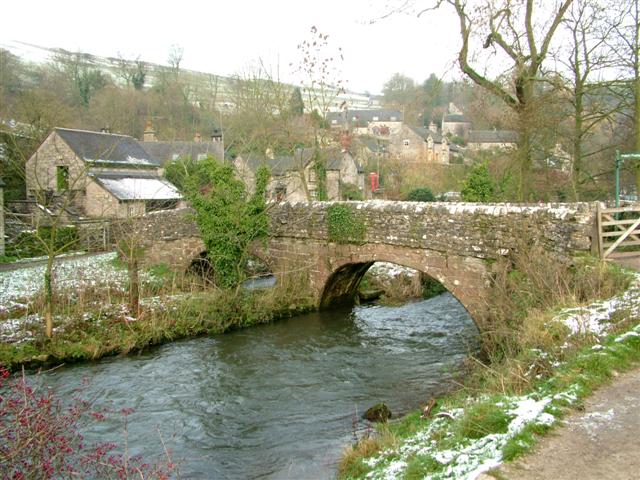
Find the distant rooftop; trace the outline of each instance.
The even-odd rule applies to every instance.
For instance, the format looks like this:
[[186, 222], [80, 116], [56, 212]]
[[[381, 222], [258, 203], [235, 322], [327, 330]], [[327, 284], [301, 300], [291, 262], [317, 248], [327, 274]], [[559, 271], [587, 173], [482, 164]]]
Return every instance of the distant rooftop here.
[[393, 109], [368, 109], [366, 110], [348, 110], [346, 112], [332, 112], [327, 115], [327, 119], [333, 124], [345, 125], [345, 120], [351, 123], [365, 124], [371, 122], [403, 122], [403, 115], [401, 111]]
[[509, 130], [471, 130], [469, 133], [468, 143], [516, 143], [518, 140], [518, 136], [517, 132]]

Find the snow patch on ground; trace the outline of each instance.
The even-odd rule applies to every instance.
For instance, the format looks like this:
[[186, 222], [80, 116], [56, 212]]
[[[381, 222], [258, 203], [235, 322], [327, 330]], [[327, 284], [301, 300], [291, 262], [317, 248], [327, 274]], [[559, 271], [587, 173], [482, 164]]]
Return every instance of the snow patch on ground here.
[[[415, 456], [427, 456], [443, 465], [443, 469], [424, 478], [434, 480], [475, 479], [482, 473], [497, 467], [502, 461], [502, 452], [507, 443], [531, 424], [554, 425], [562, 408], [575, 403], [582, 394], [582, 386], [574, 384], [564, 391], [553, 395], [544, 395], [539, 392], [524, 397], [507, 397], [496, 403], [510, 418], [506, 433], [493, 433], [476, 440], [464, 440], [453, 448], [441, 450], [436, 439], [451, 438], [450, 419], [437, 417], [414, 435], [403, 440], [400, 446], [386, 450], [376, 456], [366, 459], [365, 464], [374, 469], [365, 477], [374, 480], [387, 480], [404, 478], [406, 468]], [[611, 325], [612, 315], [620, 310], [637, 317], [640, 312], [640, 273], [627, 291], [612, 299], [583, 307], [566, 310], [555, 318], [565, 323], [574, 334], [585, 333], [605, 334]], [[627, 331], [617, 335], [608, 346], [595, 345], [587, 355], [601, 355], [619, 348], [625, 348], [624, 343], [640, 338], [640, 324]], [[604, 422], [611, 422], [615, 415], [613, 410], [585, 415], [581, 420], [596, 429]], [[464, 414], [463, 408], [450, 412], [455, 420]]]
[[[373, 480], [387, 480], [401, 478], [408, 463], [414, 456], [431, 456], [439, 463], [446, 466], [443, 470], [427, 478], [435, 479], [473, 479], [482, 473], [498, 466], [502, 460], [502, 450], [509, 440], [517, 435], [530, 423], [549, 425], [555, 422], [555, 417], [543, 411], [553, 400], [550, 396], [539, 400], [527, 396], [509, 398], [506, 413], [511, 418], [506, 434], [493, 434], [465, 443], [454, 449], [439, 450], [436, 442], [432, 440], [435, 434], [447, 429], [450, 420], [445, 418], [436, 418], [423, 430], [405, 440], [397, 450], [387, 450], [377, 457], [368, 460], [369, 465], [378, 468], [366, 476]], [[464, 410], [460, 409], [454, 412], [455, 419], [463, 414]], [[393, 461], [386, 461], [391, 457]]]
[[565, 309], [556, 316], [554, 320], [561, 321], [570, 329], [572, 334], [595, 334], [599, 336], [607, 333], [611, 326], [612, 317], [616, 312], [625, 311], [631, 316], [640, 316], [640, 274], [636, 274], [632, 284], [629, 289], [622, 294], [605, 301], [594, 303], [584, 307]]

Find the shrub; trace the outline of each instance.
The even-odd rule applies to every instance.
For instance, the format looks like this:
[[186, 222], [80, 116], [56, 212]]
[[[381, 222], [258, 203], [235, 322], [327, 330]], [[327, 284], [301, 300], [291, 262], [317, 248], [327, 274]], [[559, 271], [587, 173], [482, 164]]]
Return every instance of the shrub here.
[[497, 200], [498, 189], [496, 183], [490, 173], [486, 164], [482, 163], [475, 166], [465, 180], [461, 190], [461, 196], [463, 201], [474, 202], [489, 202]]
[[359, 243], [364, 240], [366, 229], [363, 219], [357, 217], [350, 205], [340, 204], [334, 204], [329, 207], [327, 211], [328, 231], [329, 241], [345, 244], [346, 243]]
[[362, 191], [355, 185], [350, 183], [342, 183], [341, 188], [342, 198], [345, 200], [362, 200], [364, 199]]
[[430, 189], [426, 187], [420, 187], [412, 190], [407, 194], [406, 199], [407, 201], [426, 202], [431, 202], [436, 200], [434, 195]]
[[[71, 478], [168, 479], [176, 469], [167, 453], [167, 461], [152, 463], [143, 461], [141, 457], [132, 457], [118, 453], [118, 445], [111, 443], [105, 443], [89, 446], [84, 444], [82, 436], [79, 431], [81, 422], [88, 416], [99, 422], [105, 419], [105, 412], [91, 411], [90, 403], [76, 398], [66, 407], [51, 389], [41, 393], [23, 376], [11, 379], [8, 371], [0, 366], [0, 390], [3, 394], [0, 398], [0, 477], [8, 479], [36, 479]], [[132, 410], [124, 409], [120, 412], [126, 417]]]
[[[22, 258], [26, 258], [46, 255], [47, 252], [41, 240], [43, 240], [48, 243], [52, 233], [52, 227], [38, 227], [38, 229], [33, 231], [24, 231], [19, 234], [15, 241], [8, 244], [6, 250], [6, 255]], [[64, 226], [55, 228], [54, 232], [53, 249], [60, 253], [73, 250], [77, 248], [79, 240], [78, 232], [75, 226]]]

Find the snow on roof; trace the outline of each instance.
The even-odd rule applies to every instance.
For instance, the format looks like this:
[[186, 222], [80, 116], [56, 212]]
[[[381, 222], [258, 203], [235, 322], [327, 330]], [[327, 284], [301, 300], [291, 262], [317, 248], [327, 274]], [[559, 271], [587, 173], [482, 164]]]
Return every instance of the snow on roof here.
[[176, 188], [176, 187], [166, 180], [160, 177], [142, 176], [133, 176], [101, 175], [97, 174], [94, 177], [102, 186], [120, 200], [170, 200], [183, 198]]

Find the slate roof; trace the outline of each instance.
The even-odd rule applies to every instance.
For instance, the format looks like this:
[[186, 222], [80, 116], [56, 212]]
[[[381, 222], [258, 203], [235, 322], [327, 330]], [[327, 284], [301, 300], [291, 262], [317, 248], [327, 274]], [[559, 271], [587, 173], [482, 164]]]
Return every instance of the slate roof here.
[[470, 123], [470, 119], [469, 121], [464, 115], [460, 114], [447, 114], [443, 116], [443, 122], [452, 123]]
[[140, 173], [132, 174], [128, 173], [108, 172], [101, 172], [90, 175], [94, 180], [113, 195], [119, 200], [127, 201], [136, 200], [174, 200], [181, 199], [182, 195], [178, 191], [175, 186], [165, 179], [156, 175]]
[[221, 143], [204, 141], [200, 142], [188, 141], [152, 141], [148, 142], [139, 142], [142, 146], [153, 158], [160, 166], [164, 166], [168, 162], [178, 158], [184, 159], [189, 158], [197, 160], [200, 155], [211, 155], [217, 158], [221, 159], [223, 155]]
[[[346, 117], [350, 122], [354, 122], [353, 117], [357, 118], [358, 123], [366, 123], [374, 121], [385, 122], [396, 121], [400, 122], [403, 121], [403, 115], [401, 111], [393, 109], [378, 109], [374, 110], [348, 110], [346, 113]], [[332, 123], [333, 120], [337, 120], [337, 124], [345, 124], [345, 116], [343, 112], [332, 112], [327, 115], [327, 119]], [[378, 120], [374, 120], [374, 116], [378, 118]]]
[[518, 140], [518, 135], [516, 131], [502, 130], [471, 130], [469, 133], [468, 143], [516, 143]]
[[409, 126], [409, 128], [422, 138], [426, 140], [430, 135], [435, 143], [442, 143], [442, 134], [439, 132], [434, 132], [426, 128], [417, 127]]
[[53, 129], [67, 144], [78, 157], [96, 166], [107, 166], [111, 165], [126, 168], [154, 168], [159, 166], [152, 156], [144, 150], [137, 140], [132, 137], [124, 135], [79, 130], [60, 128]]
[[355, 139], [357, 143], [359, 143], [370, 151], [374, 153], [384, 153], [387, 149], [388, 141], [381, 141], [375, 138], [364, 136], [360, 136]]
[[[269, 158], [264, 155], [261, 155], [252, 153], [239, 155], [247, 164], [251, 170], [255, 172], [259, 166], [264, 165], [268, 166], [272, 176], [282, 176], [291, 171], [295, 171], [305, 167], [312, 161], [314, 152], [311, 148], [297, 151], [296, 156], [277, 155], [273, 158]], [[343, 153], [337, 149], [331, 149], [322, 152], [326, 159], [326, 170], [340, 170]], [[356, 162], [359, 172], [363, 171], [361, 166]]]

